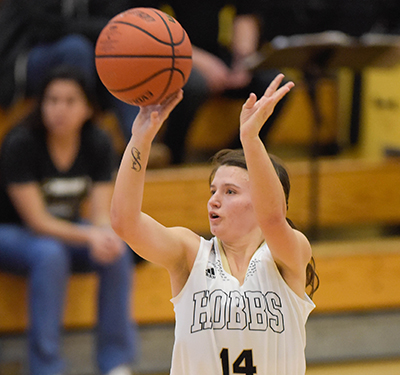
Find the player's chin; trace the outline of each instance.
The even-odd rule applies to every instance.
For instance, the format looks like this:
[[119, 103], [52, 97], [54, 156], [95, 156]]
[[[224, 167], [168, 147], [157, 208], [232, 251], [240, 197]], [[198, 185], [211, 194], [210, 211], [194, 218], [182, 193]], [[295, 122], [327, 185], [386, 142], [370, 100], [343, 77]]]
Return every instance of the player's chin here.
[[220, 233], [220, 229], [219, 225], [211, 220], [209, 220], [210, 232], [213, 236], [218, 236], [219, 231]]

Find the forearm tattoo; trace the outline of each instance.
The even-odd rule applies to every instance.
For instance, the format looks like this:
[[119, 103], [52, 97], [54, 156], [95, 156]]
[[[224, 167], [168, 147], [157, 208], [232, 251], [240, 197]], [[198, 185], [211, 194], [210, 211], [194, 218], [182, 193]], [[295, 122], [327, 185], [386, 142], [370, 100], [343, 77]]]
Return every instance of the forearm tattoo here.
[[132, 147], [131, 151], [132, 159], [132, 169], [137, 172], [139, 172], [141, 169], [142, 168], [141, 163], [140, 152], [137, 148], [133, 147]]

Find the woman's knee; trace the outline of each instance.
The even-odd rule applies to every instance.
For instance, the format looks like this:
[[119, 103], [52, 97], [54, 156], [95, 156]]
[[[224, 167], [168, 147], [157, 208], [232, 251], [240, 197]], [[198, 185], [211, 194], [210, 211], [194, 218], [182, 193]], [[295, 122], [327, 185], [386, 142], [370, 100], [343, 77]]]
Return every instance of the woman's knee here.
[[134, 264], [132, 255], [130, 250], [127, 249], [121, 256], [112, 263], [107, 266], [104, 268], [105, 272], [109, 273], [110, 274], [114, 274], [115, 277], [124, 278], [130, 277]]
[[32, 245], [32, 263], [37, 267], [44, 268], [48, 268], [54, 271], [61, 272], [67, 272], [70, 267], [70, 260], [68, 254], [68, 249], [62, 242], [52, 238], [42, 237], [36, 240]]

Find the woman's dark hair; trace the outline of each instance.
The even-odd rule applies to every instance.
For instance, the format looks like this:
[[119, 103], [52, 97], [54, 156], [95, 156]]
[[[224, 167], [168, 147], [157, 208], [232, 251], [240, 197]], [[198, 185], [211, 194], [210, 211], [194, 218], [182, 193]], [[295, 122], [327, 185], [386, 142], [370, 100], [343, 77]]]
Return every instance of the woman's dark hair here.
[[[247, 166], [243, 150], [241, 149], [225, 149], [218, 152], [212, 157], [211, 162], [214, 167], [209, 177], [209, 184], [211, 185], [217, 171], [220, 166], [235, 166], [247, 170]], [[290, 188], [290, 181], [288, 173], [281, 160], [276, 155], [269, 154], [269, 156], [284, 190], [286, 205], [288, 207]], [[310, 288], [308, 295], [312, 298], [319, 285], [319, 278], [316, 272], [315, 260], [312, 256], [310, 261], [307, 265], [306, 272], [306, 288]], [[295, 229], [297, 229], [290, 219], [286, 218], [290, 226]]]
[[47, 131], [43, 123], [41, 107], [45, 98], [47, 88], [54, 80], [69, 80], [74, 82], [79, 85], [87, 100], [89, 105], [91, 106], [95, 112], [98, 110], [97, 98], [95, 89], [89, 80], [79, 68], [68, 65], [60, 65], [50, 71], [43, 81], [36, 97], [36, 102], [33, 110], [23, 121], [24, 124], [31, 127], [36, 130], [43, 131]]

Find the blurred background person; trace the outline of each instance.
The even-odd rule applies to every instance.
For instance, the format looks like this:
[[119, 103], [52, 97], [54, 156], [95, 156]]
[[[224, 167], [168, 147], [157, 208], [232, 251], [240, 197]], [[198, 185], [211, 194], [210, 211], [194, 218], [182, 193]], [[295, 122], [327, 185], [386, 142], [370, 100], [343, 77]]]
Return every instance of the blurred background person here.
[[127, 104], [117, 99], [106, 90], [98, 78], [95, 68], [94, 55], [94, 49], [97, 38], [102, 29], [113, 16], [129, 8], [129, 0], [91, 0], [85, 1], [63, 0], [42, 0], [38, 1], [22, 0], [3, 0], [0, 9], [0, 28], [2, 32], [0, 43], [0, 84], [2, 88], [0, 95], [0, 104], [1, 108], [7, 108], [18, 99], [31, 97], [36, 94], [44, 77], [51, 68], [61, 64], [68, 64], [77, 67], [83, 71], [89, 80], [96, 84], [99, 101], [103, 109], [110, 109], [115, 113], [125, 137], [129, 137], [130, 133], [126, 133], [137, 113], [137, 108]]
[[[32, 113], [9, 133], [2, 144], [0, 158], [0, 239], [0, 267], [2, 271], [26, 275], [29, 279], [29, 374], [34, 375], [52, 375], [64, 373], [65, 369], [60, 350], [64, 302], [69, 273], [76, 271], [83, 272], [96, 271], [100, 279], [98, 303], [97, 364], [102, 374], [127, 375], [135, 354], [135, 327], [130, 316], [130, 305], [133, 265], [131, 251], [117, 236], [111, 228], [109, 214], [116, 158], [110, 139], [92, 120], [96, 108], [93, 91], [84, 74], [74, 67], [60, 66], [47, 77], [39, 94], [38, 102]], [[83, 219], [81, 213], [82, 205], [86, 200], [89, 204], [89, 214]]]
[[[159, 8], [172, 14], [187, 32], [193, 47], [193, 68], [188, 81], [184, 87], [184, 98], [170, 115], [165, 127], [164, 133], [159, 140], [167, 145], [171, 153], [172, 164], [179, 164], [185, 161], [185, 142], [192, 122], [201, 105], [214, 96], [221, 95], [231, 98], [240, 99], [246, 99], [251, 91], [261, 97], [265, 89], [277, 74], [276, 70], [253, 70], [248, 60], [258, 49], [260, 45], [260, 31], [263, 20], [258, 8], [258, 0], [242, 1], [208, 0], [196, 2], [177, 0], [162, 1], [150, 0], [145, 2], [144, 6]], [[230, 6], [232, 10], [232, 18], [231, 29], [227, 32], [231, 37], [231, 41], [226, 44], [219, 38], [220, 32], [222, 11]], [[274, 113], [261, 130], [260, 136], [265, 139], [286, 100], [282, 100], [278, 105]], [[230, 140], [230, 147], [235, 148], [240, 146], [239, 137]], [[142, 6], [144, 2], [131, 1], [130, 7]]]

